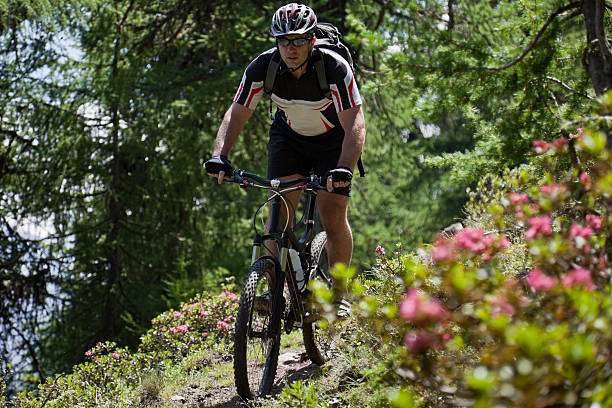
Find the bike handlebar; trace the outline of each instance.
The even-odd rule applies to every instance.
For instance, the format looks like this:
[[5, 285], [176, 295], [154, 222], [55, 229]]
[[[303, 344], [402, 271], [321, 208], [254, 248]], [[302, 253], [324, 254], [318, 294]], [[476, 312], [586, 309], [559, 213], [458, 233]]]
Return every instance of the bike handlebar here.
[[224, 181], [227, 182], [231, 182], [239, 184], [242, 187], [254, 187], [267, 188], [276, 190], [293, 187], [298, 187], [304, 190], [308, 189], [317, 190], [326, 190], [326, 187], [322, 183], [322, 177], [315, 175], [304, 177], [300, 177], [286, 180], [272, 179], [267, 179], [243, 170], [236, 169], [232, 177]]

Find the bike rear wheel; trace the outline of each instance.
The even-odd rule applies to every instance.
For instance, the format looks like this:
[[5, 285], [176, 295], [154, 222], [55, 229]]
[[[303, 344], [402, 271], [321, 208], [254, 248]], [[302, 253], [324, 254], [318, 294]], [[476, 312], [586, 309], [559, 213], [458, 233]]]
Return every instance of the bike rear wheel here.
[[280, 341], [280, 329], [276, 328], [276, 334], [270, 335], [269, 328], [272, 323], [274, 288], [274, 264], [267, 259], [257, 259], [249, 269], [248, 276], [241, 297], [235, 327], [234, 360], [234, 377], [238, 394], [244, 399], [250, 399], [267, 395], [273, 385], [277, 369]]
[[[318, 321], [303, 324], [302, 330], [304, 345], [309, 359], [315, 364], [322, 365], [329, 359], [332, 346], [329, 337], [325, 335], [325, 332]], [[314, 238], [311, 245], [311, 252], [313, 265], [317, 265], [313, 276], [310, 276], [310, 280], [319, 280], [331, 287], [332, 283], [332, 277], [330, 273], [326, 245], [327, 240], [325, 232], [320, 232]]]

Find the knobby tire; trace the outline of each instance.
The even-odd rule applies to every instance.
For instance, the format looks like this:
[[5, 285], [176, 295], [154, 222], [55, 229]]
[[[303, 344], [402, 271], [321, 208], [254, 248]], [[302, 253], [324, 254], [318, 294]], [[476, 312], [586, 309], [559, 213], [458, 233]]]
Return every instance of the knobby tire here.
[[[310, 323], [305, 323], [302, 329], [303, 339], [306, 352], [309, 358], [314, 364], [323, 365], [328, 358], [328, 354], [330, 346], [321, 335], [321, 331], [317, 321]], [[332, 282], [332, 278], [329, 271], [328, 258], [326, 248], [326, 232], [320, 232], [314, 238], [311, 245], [311, 252], [313, 264], [317, 264], [315, 275], [310, 277], [311, 280], [321, 280], [331, 287]]]
[[[274, 291], [274, 264], [264, 259], [258, 259], [250, 267], [240, 300], [235, 327], [234, 352], [234, 373], [235, 383], [239, 396], [245, 400], [264, 396], [269, 393], [274, 383], [277, 367], [280, 343], [280, 330], [272, 337], [267, 336], [268, 327], [271, 323], [272, 308]], [[268, 295], [268, 302], [261, 302], [262, 296], [266, 291]]]

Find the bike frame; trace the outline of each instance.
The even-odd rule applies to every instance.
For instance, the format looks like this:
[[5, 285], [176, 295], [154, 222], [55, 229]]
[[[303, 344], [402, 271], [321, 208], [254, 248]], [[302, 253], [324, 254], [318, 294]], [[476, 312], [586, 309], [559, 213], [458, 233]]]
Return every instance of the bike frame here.
[[[277, 179], [268, 180], [242, 170], [237, 170], [234, 175], [229, 181], [238, 183], [243, 187], [256, 187], [270, 190], [273, 194], [271, 201], [270, 220], [269, 224], [270, 230], [263, 234], [256, 233], [253, 241], [252, 264], [258, 259], [264, 258], [272, 260], [275, 265], [275, 293], [271, 319], [267, 335], [271, 337], [278, 333], [284, 309], [283, 298], [285, 280], [289, 289], [290, 301], [293, 307], [295, 321], [303, 325], [304, 308], [299, 295], [294, 268], [289, 259], [289, 249], [292, 248], [302, 254], [313, 239], [315, 220], [314, 220], [318, 189], [326, 189], [321, 184], [318, 176], [303, 177], [290, 180], [281, 181]], [[281, 229], [281, 209], [284, 193], [301, 190], [308, 194], [308, 202], [306, 206], [305, 219], [306, 228], [299, 240], [292, 227]], [[278, 258], [273, 255], [262, 255], [262, 244], [269, 239], [275, 241], [280, 249]], [[304, 276], [307, 282], [310, 278], [310, 274], [305, 271]]]

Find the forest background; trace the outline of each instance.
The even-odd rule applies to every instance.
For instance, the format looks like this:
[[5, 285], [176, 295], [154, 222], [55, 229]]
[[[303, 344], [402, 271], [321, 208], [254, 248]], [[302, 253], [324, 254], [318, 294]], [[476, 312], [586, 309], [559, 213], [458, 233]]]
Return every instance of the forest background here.
[[[5, 1], [0, 1], [0, 85], [3, 97], [0, 101], [0, 371], [12, 371], [13, 386], [22, 387], [71, 368], [98, 341], [110, 340], [134, 348], [154, 317], [207, 289], [216, 288], [226, 276], [244, 277], [250, 260], [252, 216], [264, 197], [229, 186], [218, 187], [205, 174], [201, 163], [210, 155], [217, 128], [237, 89], [243, 70], [256, 54], [274, 45], [268, 34], [270, 16], [282, 4], [268, 1], [99, 1]], [[369, 175], [355, 181], [349, 216], [355, 235], [355, 265], [365, 273], [373, 264], [375, 247], [402, 242], [404, 249], [412, 250], [461, 217], [468, 190], [477, 181], [530, 161], [532, 141], [569, 135], [569, 128], [560, 126], [592, 113], [595, 97], [611, 87], [612, 56], [604, 30], [611, 25], [605, 1], [480, 1], [318, 0], [310, 3], [321, 20], [335, 23], [358, 53], [358, 74], [367, 122], [367, 139], [363, 158]], [[269, 114], [266, 102], [253, 115], [230, 159], [237, 167], [264, 173]]]

